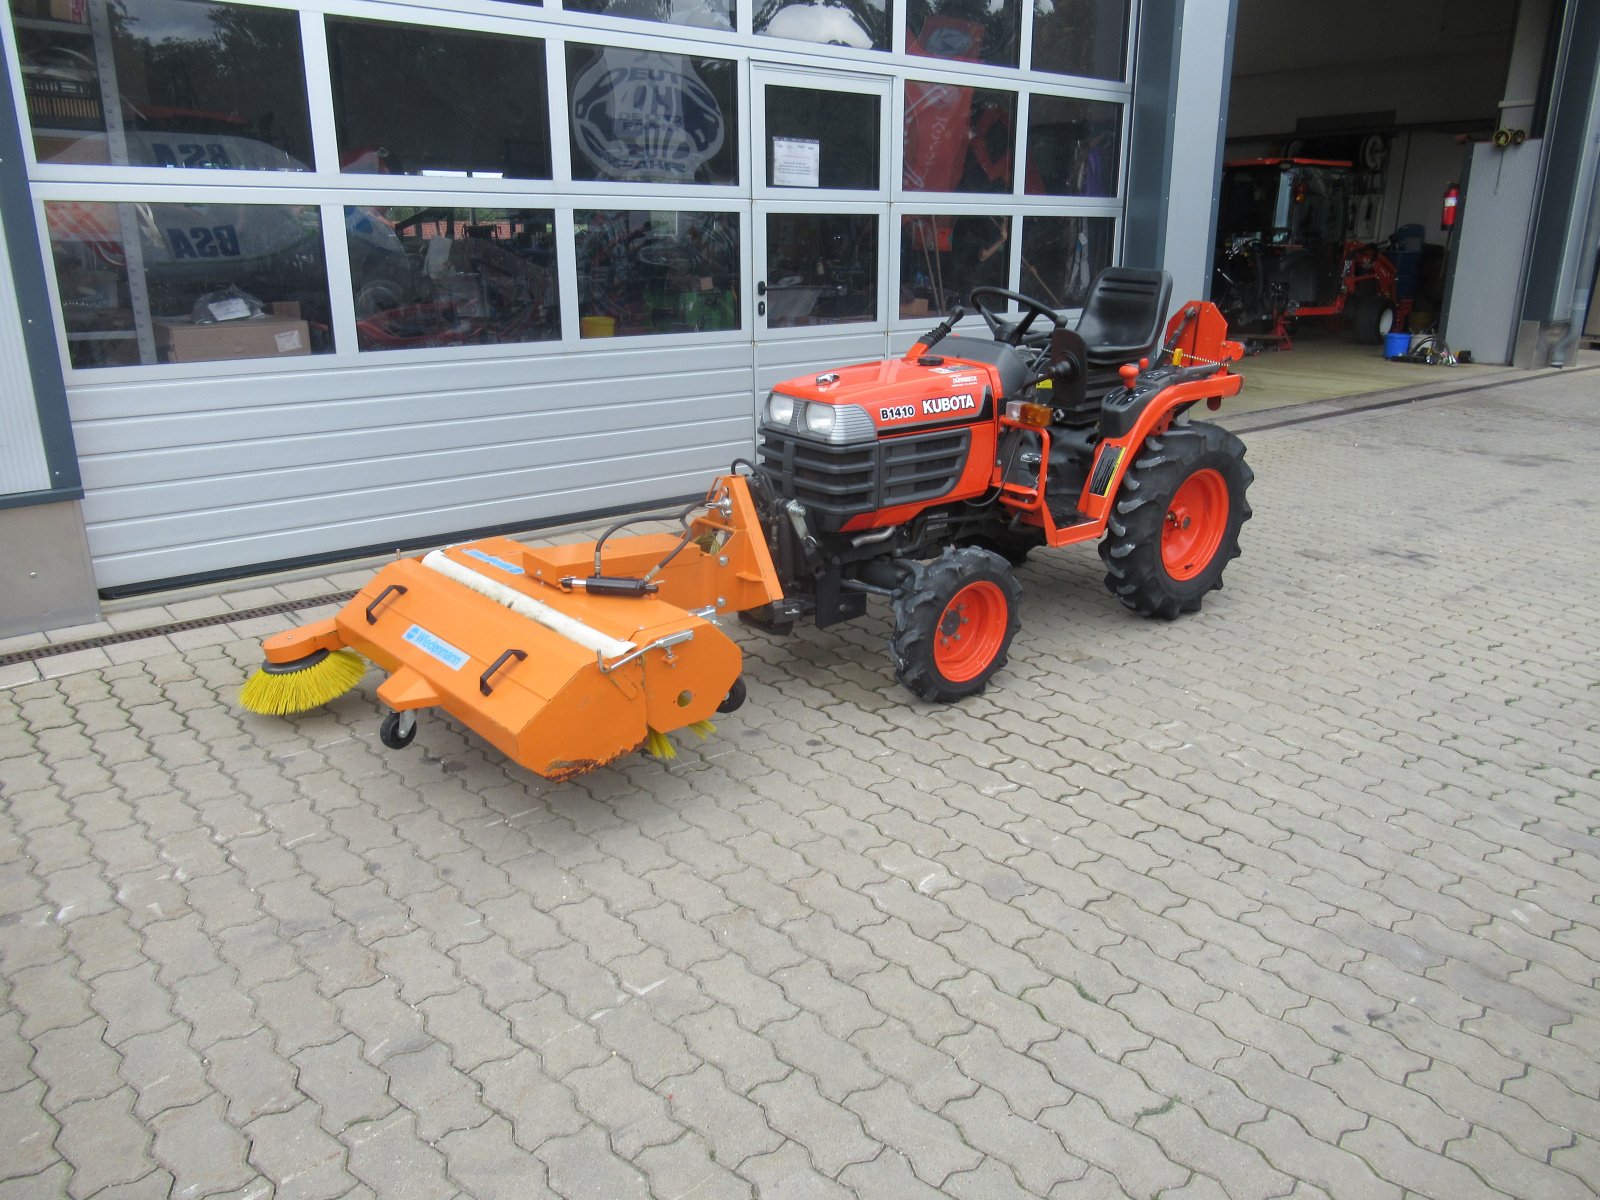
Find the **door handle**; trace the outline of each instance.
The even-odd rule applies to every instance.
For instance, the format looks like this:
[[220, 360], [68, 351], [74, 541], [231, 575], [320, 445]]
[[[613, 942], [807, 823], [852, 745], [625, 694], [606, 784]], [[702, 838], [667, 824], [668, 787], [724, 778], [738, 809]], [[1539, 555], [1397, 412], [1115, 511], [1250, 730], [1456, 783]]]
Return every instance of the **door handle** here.
[[759, 296], [764, 296], [767, 292], [767, 283], [763, 280], [756, 283], [756, 294]]

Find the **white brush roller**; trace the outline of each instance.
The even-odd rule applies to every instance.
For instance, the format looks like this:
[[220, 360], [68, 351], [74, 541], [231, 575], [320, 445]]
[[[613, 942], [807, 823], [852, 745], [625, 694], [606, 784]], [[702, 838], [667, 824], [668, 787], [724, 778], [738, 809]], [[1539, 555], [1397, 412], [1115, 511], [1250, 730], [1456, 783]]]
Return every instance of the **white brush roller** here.
[[448, 557], [442, 551], [434, 550], [423, 558], [422, 565], [591, 651], [597, 652], [609, 660], [636, 649], [635, 643], [614, 638], [542, 602], [528, 597], [508, 586], [488, 578]]

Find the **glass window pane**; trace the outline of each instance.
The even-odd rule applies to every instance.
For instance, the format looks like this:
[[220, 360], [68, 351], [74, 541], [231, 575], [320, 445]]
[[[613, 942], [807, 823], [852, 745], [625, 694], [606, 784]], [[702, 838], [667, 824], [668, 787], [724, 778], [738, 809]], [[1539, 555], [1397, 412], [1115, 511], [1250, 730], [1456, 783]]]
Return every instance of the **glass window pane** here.
[[768, 328], [786, 328], [875, 321], [877, 317], [878, 218], [871, 214], [772, 213], [767, 218]]
[[1009, 193], [1012, 189], [1012, 168], [1015, 139], [1016, 93], [931, 82], [907, 81], [905, 85], [905, 120], [903, 188], [908, 191], [930, 192]]
[[544, 43], [538, 39], [334, 17], [326, 19], [340, 167], [343, 172], [532, 179], [549, 179], [551, 169]]
[[659, 22], [673, 25], [731, 31], [735, 28], [732, 0], [564, 0], [563, 7], [566, 11]]
[[534, 210], [400, 206], [383, 208], [350, 206], [344, 212], [360, 351], [481, 344], [514, 343], [559, 338], [560, 328], [553, 214], [548, 210]]
[[972, 289], [979, 286], [1010, 287], [1009, 266], [1010, 217], [971, 213], [970, 215], [902, 216], [901, 225], [899, 317], [908, 318], [947, 313], [957, 304], [966, 305]]
[[[298, 17], [292, 11], [190, 0], [129, 0], [107, 5], [108, 48], [90, 23], [87, 4], [66, 2], [44, 6], [44, 15], [22, 15], [22, 0], [12, 0], [24, 94], [40, 162], [264, 170], [309, 170], [312, 154]], [[125, 134], [112, 145], [104, 116], [108, 103], [121, 113]]]
[[1114, 103], [1048, 95], [1031, 96], [1027, 140], [1026, 192], [1031, 195], [1114, 197], [1117, 191], [1120, 144], [1121, 106]]
[[568, 44], [567, 63], [572, 133], [572, 174], [577, 180], [738, 184], [737, 74], [734, 61], [624, 48]]
[[865, 50], [889, 50], [891, 42], [891, 21], [895, 12], [891, 0], [851, 0], [847, 4], [835, 0], [758, 0], [754, 21], [754, 32], [765, 36]]
[[1023, 218], [1022, 249], [1022, 277], [1018, 290], [1060, 309], [1081, 307], [1095, 274], [1112, 263], [1115, 221], [1108, 217], [1028, 217]]
[[1123, 80], [1125, 72], [1129, 7], [1128, 0], [1034, 0], [1034, 25], [1031, 64], [1033, 70], [1110, 80]]
[[881, 187], [879, 164], [881, 102], [878, 95], [781, 86], [766, 87], [767, 181], [770, 186], [806, 186], [837, 189], [877, 190]]
[[702, 332], [739, 329], [741, 322], [739, 291], [741, 256], [738, 214], [709, 212], [579, 210], [574, 213], [581, 336], [588, 338], [649, 334]]
[[906, 53], [915, 55], [1015, 67], [1019, 60], [1021, 0], [990, 0], [980, 5], [967, 0], [910, 0], [907, 9]]
[[319, 210], [315, 206], [252, 204], [163, 204], [51, 201], [45, 210], [71, 365], [82, 368], [146, 363], [290, 357], [333, 350]]

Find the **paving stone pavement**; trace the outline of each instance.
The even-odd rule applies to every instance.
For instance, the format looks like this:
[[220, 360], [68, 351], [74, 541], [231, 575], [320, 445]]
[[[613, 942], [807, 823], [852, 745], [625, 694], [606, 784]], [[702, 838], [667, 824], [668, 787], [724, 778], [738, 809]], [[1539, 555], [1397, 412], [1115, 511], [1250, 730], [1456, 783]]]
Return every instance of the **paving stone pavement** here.
[[561, 786], [520, 772], [446, 719], [425, 719], [410, 751], [380, 747], [372, 686], [294, 721], [245, 715], [231, 702], [258, 649], [237, 630], [61, 666], [0, 693], [0, 1197], [598, 1197], [1370, 1197], [1591, 1196], [1600, 1185], [1600, 626], [1595, 375], [1584, 371], [1292, 426], [1267, 413], [1246, 436], [1257, 478], [1243, 555], [1202, 613], [1170, 624], [1134, 619], [1107, 595], [1093, 551], [1043, 553], [1022, 570], [1025, 620], [1010, 664], [985, 695], [945, 709], [911, 702], [892, 682], [883, 617], [775, 642], [746, 631], [750, 702], [670, 766], [639, 756]]

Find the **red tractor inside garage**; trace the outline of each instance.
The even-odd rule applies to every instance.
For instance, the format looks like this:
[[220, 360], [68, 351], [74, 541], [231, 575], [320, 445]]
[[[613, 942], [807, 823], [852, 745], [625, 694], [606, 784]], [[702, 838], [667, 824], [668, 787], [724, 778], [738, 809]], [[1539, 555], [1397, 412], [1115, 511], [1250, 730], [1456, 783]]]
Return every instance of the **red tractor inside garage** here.
[[1292, 332], [1300, 320], [1334, 317], [1357, 342], [1380, 343], [1391, 329], [1403, 329], [1413, 301], [1398, 294], [1396, 262], [1377, 245], [1350, 238], [1353, 168], [1349, 162], [1296, 158], [1264, 158], [1225, 163], [1222, 180], [1212, 298], [1236, 335], [1260, 346], [1292, 349]]

